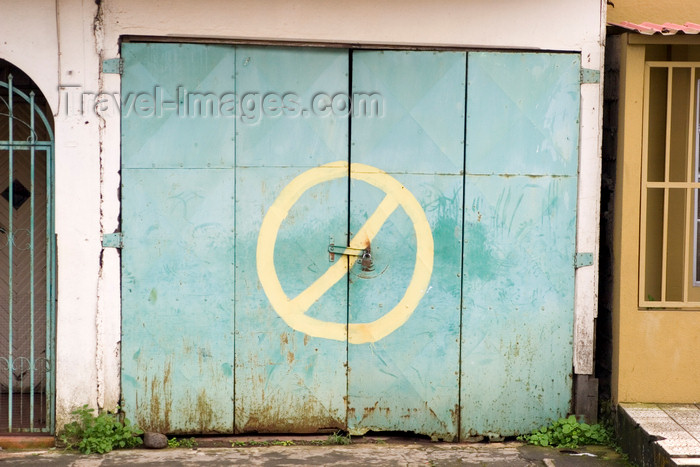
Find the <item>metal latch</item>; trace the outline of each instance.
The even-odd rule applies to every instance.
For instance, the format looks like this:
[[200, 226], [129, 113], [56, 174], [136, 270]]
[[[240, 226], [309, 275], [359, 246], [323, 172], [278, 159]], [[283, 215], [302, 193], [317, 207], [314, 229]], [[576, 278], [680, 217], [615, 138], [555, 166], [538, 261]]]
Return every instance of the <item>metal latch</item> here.
[[336, 254], [350, 256], [355, 256], [362, 257], [369, 253], [364, 249], [354, 248], [352, 247], [338, 246], [331, 244], [328, 246], [329, 258], [330, 262], [334, 262]]
[[332, 236], [330, 236], [328, 249], [330, 262], [334, 262], [336, 254], [348, 256], [358, 256], [357, 263], [362, 265], [362, 271], [371, 271], [374, 269], [372, 255], [369, 247], [363, 249], [346, 246], [337, 246], [334, 244], [334, 240]]
[[329, 236], [329, 243], [328, 247], [329, 257], [329, 261], [331, 262], [335, 261], [335, 254], [350, 256], [357, 256], [361, 258], [364, 254], [368, 253], [367, 249], [362, 249], [346, 246], [339, 246], [335, 245], [333, 236]]
[[113, 233], [107, 233], [103, 234], [102, 243], [103, 248], [123, 248], [123, 234], [120, 232], [115, 232]]

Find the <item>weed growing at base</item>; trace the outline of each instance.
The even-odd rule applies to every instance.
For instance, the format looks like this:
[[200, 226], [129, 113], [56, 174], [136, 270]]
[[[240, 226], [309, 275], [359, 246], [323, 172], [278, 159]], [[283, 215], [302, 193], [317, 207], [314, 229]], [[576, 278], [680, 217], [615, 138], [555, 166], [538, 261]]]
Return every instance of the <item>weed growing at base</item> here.
[[92, 409], [85, 405], [71, 412], [71, 414], [78, 419], [64, 426], [64, 430], [60, 437], [61, 442], [65, 444], [66, 449], [78, 449], [82, 454], [98, 453], [103, 454], [119, 448], [129, 448], [143, 444], [139, 436], [144, 432], [136, 426], [131, 424], [125, 417], [122, 423], [117, 413], [105, 411], [95, 416]]
[[582, 445], [609, 445], [613, 442], [613, 438], [611, 430], [599, 424], [590, 425], [585, 423], [579, 423], [574, 415], [572, 415], [567, 418], [561, 418], [548, 427], [543, 427], [530, 434], [518, 436], [518, 440], [524, 441], [530, 444], [540, 446], [548, 446], [560, 448], [576, 448]]
[[316, 445], [320, 446], [333, 445], [348, 445], [352, 443], [350, 435], [346, 435], [341, 432], [336, 432], [329, 435], [327, 439], [323, 440], [301, 441], [296, 442], [291, 440], [281, 440], [259, 441], [252, 440], [250, 441], [231, 441], [231, 447], [254, 447], [277, 446], [294, 446], [298, 444], [303, 445]]
[[330, 435], [329, 435], [327, 439], [323, 444], [330, 445], [348, 445], [352, 443], [350, 435], [345, 435], [340, 432], [336, 432]]
[[174, 437], [168, 440], [168, 448], [193, 448], [197, 447], [197, 441], [193, 438], [179, 438]]

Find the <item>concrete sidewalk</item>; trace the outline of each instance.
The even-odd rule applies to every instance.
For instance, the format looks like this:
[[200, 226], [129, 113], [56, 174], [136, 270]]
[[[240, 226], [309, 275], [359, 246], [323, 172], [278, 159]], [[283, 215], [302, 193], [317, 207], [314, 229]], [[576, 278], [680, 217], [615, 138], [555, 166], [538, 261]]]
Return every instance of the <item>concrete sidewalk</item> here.
[[693, 404], [640, 404], [620, 403], [617, 412], [617, 420], [619, 435], [624, 449], [637, 464], [643, 467], [670, 466], [700, 466], [700, 406]]
[[58, 450], [0, 452], [1, 465], [99, 467], [132, 465], [153, 466], [198, 466], [256, 465], [260, 466], [319, 465], [349, 466], [368, 465], [395, 466], [434, 466], [467, 465], [516, 467], [535, 466], [625, 466], [630, 465], [609, 448], [600, 447], [572, 450], [560, 450], [528, 446], [518, 442], [464, 444], [419, 442], [362, 443], [345, 446], [273, 446], [257, 447], [174, 449], [152, 450], [141, 449], [114, 451], [105, 455], [93, 455], [85, 456]]

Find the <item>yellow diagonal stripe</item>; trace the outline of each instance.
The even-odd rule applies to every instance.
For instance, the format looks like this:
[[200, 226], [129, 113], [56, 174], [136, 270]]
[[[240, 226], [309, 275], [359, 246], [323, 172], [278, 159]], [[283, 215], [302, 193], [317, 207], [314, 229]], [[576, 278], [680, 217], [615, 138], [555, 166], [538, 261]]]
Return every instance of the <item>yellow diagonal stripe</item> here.
[[[342, 278], [346, 274], [348, 267], [348, 262], [344, 257], [332, 266], [306, 289], [291, 301], [292, 311], [296, 313], [305, 313], [310, 307], [315, 302], [329, 289]], [[365, 248], [367, 244], [372, 241], [382, 226], [398, 206], [398, 202], [391, 197], [387, 195], [353, 238], [350, 243], [350, 247], [355, 248]]]

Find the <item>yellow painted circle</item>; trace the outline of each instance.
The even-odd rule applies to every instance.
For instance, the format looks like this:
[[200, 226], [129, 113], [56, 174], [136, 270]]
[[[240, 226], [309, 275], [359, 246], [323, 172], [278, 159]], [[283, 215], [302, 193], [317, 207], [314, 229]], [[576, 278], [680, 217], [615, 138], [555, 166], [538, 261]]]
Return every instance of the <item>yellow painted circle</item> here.
[[411, 315], [427, 290], [432, 272], [434, 255], [434, 245], [431, 229], [424, 212], [417, 200], [399, 181], [375, 167], [356, 163], [351, 164], [350, 177], [373, 185], [386, 193], [384, 200], [350, 242], [350, 247], [362, 249], [361, 242], [368, 238], [372, 238], [396, 207], [401, 206], [411, 220], [416, 234], [416, 261], [412, 278], [403, 297], [393, 309], [377, 320], [367, 323], [341, 323], [321, 321], [305, 314], [313, 303], [348, 272], [348, 261], [337, 261], [320, 277], [304, 291], [292, 300], [285, 294], [274, 266], [274, 247], [280, 226], [292, 207], [306, 191], [317, 184], [348, 176], [348, 162], [338, 161], [311, 169], [294, 178], [282, 191], [266, 213], [259, 234], [256, 253], [258, 277], [268, 298], [278, 315], [292, 328], [311, 336], [349, 342], [353, 344], [375, 342], [390, 334], [404, 324]]

